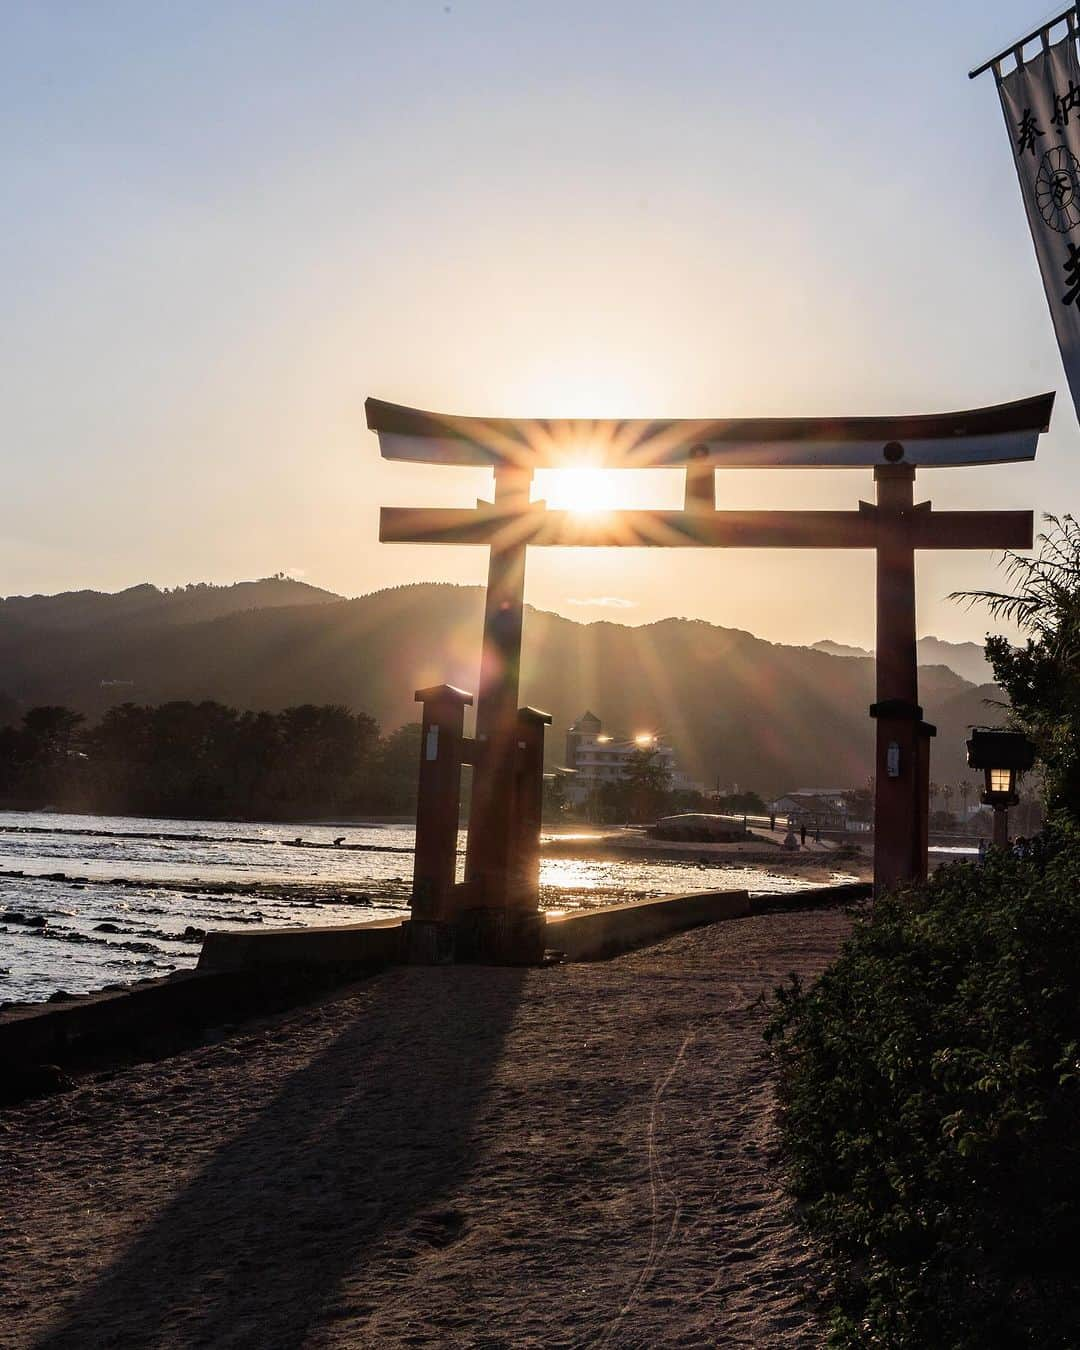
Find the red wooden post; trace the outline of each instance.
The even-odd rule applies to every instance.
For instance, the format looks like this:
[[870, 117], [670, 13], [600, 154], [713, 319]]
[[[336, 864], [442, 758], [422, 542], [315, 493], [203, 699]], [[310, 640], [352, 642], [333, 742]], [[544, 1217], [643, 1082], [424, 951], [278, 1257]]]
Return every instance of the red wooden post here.
[[[539, 919], [539, 883], [545, 727], [552, 723], [552, 715], [526, 706], [518, 711], [516, 754], [514, 834], [507, 905], [519, 920]], [[538, 956], [542, 954], [542, 920], [540, 920], [540, 945]]]
[[468, 882], [457, 891], [464, 901], [454, 918], [454, 953], [460, 961], [501, 964], [533, 964], [542, 960], [545, 946], [545, 920], [539, 909], [539, 879], [543, 778], [544, 728], [551, 723], [551, 715], [525, 707], [518, 712], [513, 743], [512, 779], [509, 802], [505, 887], [501, 904], [481, 903], [470, 893], [473, 883]]
[[715, 513], [717, 506], [715, 484], [716, 466], [708, 455], [707, 447], [702, 444], [691, 448], [686, 470], [684, 501], [684, 509], [687, 514], [703, 516], [707, 519]]
[[914, 876], [916, 880], [926, 880], [928, 872], [930, 777], [931, 742], [937, 733], [936, 727], [922, 720], [917, 727], [917, 741], [919, 754], [917, 819], [919, 830], [914, 861]]
[[532, 472], [509, 463], [495, 466], [495, 503], [506, 516], [504, 527], [491, 538], [479, 692], [477, 704], [473, 781], [466, 860], [466, 881], [472, 885], [476, 908], [503, 909], [506, 905], [512, 833], [515, 766], [515, 735], [520, 677], [526, 550], [526, 536], [513, 516], [527, 512]]
[[436, 960], [448, 945], [446, 926], [451, 916], [451, 894], [455, 883], [464, 720], [464, 708], [473, 702], [472, 694], [445, 684], [417, 691], [415, 697], [423, 706], [411, 916], [406, 939], [412, 960]]
[[870, 710], [877, 723], [874, 858], [876, 887], [881, 890], [916, 879], [922, 870], [917, 854], [925, 830], [920, 821], [922, 754], [922, 710], [918, 703], [914, 550], [912, 537], [914, 466], [896, 463], [877, 467], [874, 472], [877, 489], [877, 621], [876, 688], [877, 700]]

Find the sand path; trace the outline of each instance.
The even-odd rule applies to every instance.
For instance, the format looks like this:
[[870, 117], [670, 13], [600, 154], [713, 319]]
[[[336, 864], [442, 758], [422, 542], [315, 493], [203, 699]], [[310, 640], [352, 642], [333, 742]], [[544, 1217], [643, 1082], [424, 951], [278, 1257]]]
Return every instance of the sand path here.
[[607, 963], [524, 971], [468, 968], [392, 970], [319, 1005], [252, 1025], [216, 1044], [86, 1081], [70, 1094], [18, 1108], [0, 1119], [0, 1346], [174, 1350], [178, 1347], [620, 1347], [815, 1346], [821, 1339], [806, 1293], [814, 1284], [814, 1259], [790, 1220], [776, 1179], [772, 1078], [759, 1035], [765, 1015], [754, 999], [794, 969], [811, 976], [829, 962], [848, 925], [843, 915], [822, 911], [763, 916], [702, 929]]

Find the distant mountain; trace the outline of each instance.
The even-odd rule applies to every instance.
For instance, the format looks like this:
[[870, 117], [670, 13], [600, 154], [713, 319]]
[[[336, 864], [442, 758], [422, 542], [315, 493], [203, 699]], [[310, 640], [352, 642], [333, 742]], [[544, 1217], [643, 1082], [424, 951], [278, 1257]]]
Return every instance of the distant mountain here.
[[858, 656], [865, 660], [873, 654], [863, 647], [845, 647], [844, 643], [830, 643], [828, 637], [824, 637], [819, 643], [815, 643], [810, 647], [810, 652], [824, 652], [829, 656]]
[[970, 682], [979, 685], [993, 682], [993, 671], [986, 659], [982, 645], [970, 642], [952, 643], [929, 635], [918, 642], [919, 662], [924, 665], [944, 664]]
[[34, 627], [77, 630], [99, 625], [152, 624], [157, 623], [178, 624], [204, 621], [245, 610], [323, 603], [343, 599], [335, 594], [280, 575], [253, 581], [221, 586], [203, 582], [164, 591], [146, 582], [113, 594], [88, 590], [47, 595], [0, 597], [0, 621], [8, 620]]
[[[39, 703], [64, 703], [94, 717], [116, 702], [214, 699], [243, 708], [277, 709], [300, 702], [337, 703], [368, 712], [387, 730], [417, 718], [414, 690], [441, 681], [476, 689], [482, 614], [482, 589], [434, 584], [406, 586], [348, 600], [297, 582], [275, 578], [231, 587], [193, 587], [170, 593], [139, 586], [112, 596], [89, 592], [0, 602], [0, 716]], [[813, 649], [769, 643], [748, 633], [681, 618], [633, 628], [607, 622], [587, 624], [527, 608], [521, 701], [548, 709], [555, 719], [548, 738], [548, 764], [563, 762], [565, 728], [588, 706], [617, 734], [655, 728], [667, 732], [690, 776], [770, 793], [824, 783], [862, 785], [872, 770], [873, 725], [867, 714], [874, 697], [872, 663]], [[967, 725], [995, 720], [982, 701], [993, 694], [937, 664], [921, 671], [921, 697], [928, 719], [940, 727], [931, 774], [939, 781], [959, 781]]]
[[[973, 642], [953, 643], [932, 636], [928, 636], [919, 640], [917, 646], [920, 667], [939, 665], [946, 666], [967, 681], [978, 685], [993, 681], [993, 672], [985, 658], [982, 646]], [[811, 649], [846, 658], [871, 658], [872, 653], [862, 648], [840, 644], [826, 639], [813, 644]]]
[[847, 658], [856, 658], [867, 659], [871, 657], [872, 653], [865, 649], [838, 643], [828, 640], [821, 640], [812, 644], [811, 650], [823, 652], [827, 654]]

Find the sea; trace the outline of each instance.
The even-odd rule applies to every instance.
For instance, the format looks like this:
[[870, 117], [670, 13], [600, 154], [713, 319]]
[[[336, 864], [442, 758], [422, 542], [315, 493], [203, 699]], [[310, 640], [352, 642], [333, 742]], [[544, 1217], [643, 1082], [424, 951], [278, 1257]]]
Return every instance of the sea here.
[[[407, 910], [411, 885], [414, 830], [401, 824], [293, 825], [76, 815], [47, 812], [0, 812], [0, 1006], [114, 988], [195, 966], [205, 931], [356, 923], [399, 915]], [[761, 894], [797, 890], [808, 884], [758, 868], [687, 862], [551, 857], [541, 862], [541, 905], [547, 911], [560, 912], [703, 889], [742, 888]], [[556, 835], [564, 845], [596, 836], [581, 831]], [[459, 839], [459, 875], [464, 862], [464, 832]]]

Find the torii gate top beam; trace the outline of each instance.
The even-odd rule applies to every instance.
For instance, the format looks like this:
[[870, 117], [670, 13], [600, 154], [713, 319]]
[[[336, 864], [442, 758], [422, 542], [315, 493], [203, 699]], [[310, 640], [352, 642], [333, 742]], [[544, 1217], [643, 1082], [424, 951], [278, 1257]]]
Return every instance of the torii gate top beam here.
[[463, 466], [515, 466], [526, 469], [572, 465], [585, 451], [594, 465], [615, 468], [648, 468], [711, 464], [716, 468], [872, 467], [893, 462], [933, 468], [1033, 460], [1040, 432], [1048, 429], [1055, 394], [1050, 393], [1015, 402], [954, 413], [896, 417], [630, 420], [476, 418], [430, 412], [369, 398], [365, 404], [369, 428], [377, 433], [383, 458]]

